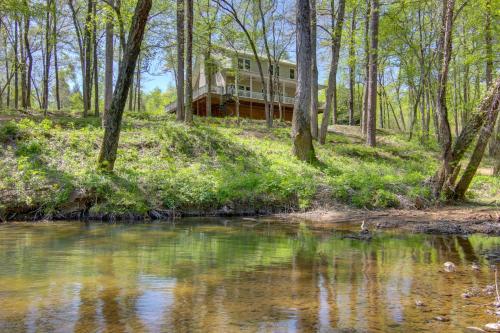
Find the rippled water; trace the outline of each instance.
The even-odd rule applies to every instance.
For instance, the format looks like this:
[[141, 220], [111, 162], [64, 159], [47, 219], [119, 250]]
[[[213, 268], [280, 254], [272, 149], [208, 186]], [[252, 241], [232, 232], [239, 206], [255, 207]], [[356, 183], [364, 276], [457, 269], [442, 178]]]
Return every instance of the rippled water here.
[[[480, 254], [486, 250], [500, 246], [500, 239], [481, 236], [436, 236], [390, 232], [376, 234], [370, 242], [341, 238], [346, 230], [312, 232], [306, 227], [254, 221], [212, 219], [179, 223], [129, 224], [110, 224], [69, 222], [47, 223], [16, 223], [0, 225], [0, 332], [332, 332], [461, 332], [465, 326], [480, 326], [497, 319], [486, 312], [486, 304], [493, 302], [493, 296], [465, 299], [460, 296], [466, 288], [483, 286], [493, 283], [493, 272]], [[457, 264], [457, 273], [444, 273], [441, 266], [446, 260]], [[469, 266], [473, 260], [481, 264], [480, 272], [473, 272]], [[427, 306], [416, 307], [415, 299], [422, 300]], [[446, 322], [434, 320], [437, 315], [450, 320]]]

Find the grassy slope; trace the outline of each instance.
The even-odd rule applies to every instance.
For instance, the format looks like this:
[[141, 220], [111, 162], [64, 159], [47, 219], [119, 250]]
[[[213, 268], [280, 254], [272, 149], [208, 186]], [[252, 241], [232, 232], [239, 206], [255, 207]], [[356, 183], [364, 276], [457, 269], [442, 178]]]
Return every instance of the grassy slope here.
[[[415, 201], [426, 202], [430, 192], [422, 184], [436, 169], [436, 151], [394, 135], [379, 133], [379, 148], [373, 149], [363, 146], [355, 128], [338, 127], [343, 133], [330, 134], [326, 146], [315, 145], [320, 162], [313, 166], [297, 161], [291, 154], [290, 128], [282, 124], [270, 131], [260, 122], [243, 120], [238, 127], [234, 119], [196, 119], [197, 124], [191, 128], [174, 122], [172, 118], [132, 114], [125, 117], [114, 175], [96, 173], [95, 164], [102, 133], [98, 118], [83, 119], [58, 117], [50, 120], [28, 120], [0, 121], [0, 214], [5, 215], [17, 211], [42, 216], [89, 207], [92, 214], [146, 214], [152, 210], [173, 210], [196, 213], [211, 212], [220, 208], [230, 211], [248, 212], [308, 208], [318, 203], [342, 202], [356, 207], [379, 208], [414, 205]], [[479, 176], [475, 180], [471, 195], [486, 201], [495, 200], [500, 188], [499, 177]]]

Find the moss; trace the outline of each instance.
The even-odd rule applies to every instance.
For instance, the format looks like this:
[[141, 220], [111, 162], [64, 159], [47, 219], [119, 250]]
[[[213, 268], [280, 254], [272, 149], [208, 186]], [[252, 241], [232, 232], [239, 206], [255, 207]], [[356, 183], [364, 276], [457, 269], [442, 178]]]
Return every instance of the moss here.
[[[102, 135], [99, 118], [56, 117], [50, 120], [25, 119], [7, 122], [0, 126], [0, 138], [5, 148], [0, 153], [0, 196], [15, 193], [15, 202], [29, 203], [40, 208], [45, 213], [54, 213], [68, 201], [76, 189], [92, 195], [90, 210], [95, 213], [126, 214], [144, 214], [153, 209], [169, 209], [207, 211], [224, 207], [273, 208], [282, 209], [307, 209], [318, 200], [330, 202], [341, 202], [357, 207], [376, 208], [397, 207], [403, 202], [430, 198], [430, 191], [422, 184], [437, 168], [436, 149], [384, 132], [379, 137], [379, 146], [374, 149], [364, 146], [360, 138], [352, 134], [352, 127], [349, 135], [338, 132], [329, 136], [327, 144], [315, 146], [319, 161], [312, 165], [298, 161], [291, 154], [290, 128], [285, 124], [277, 123], [273, 129], [268, 130], [263, 122], [243, 120], [239, 123], [234, 119], [197, 119], [192, 127], [175, 122], [171, 116], [125, 114], [115, 170], [112, 174], [96, 173], [96, 159]], [[493, 198], [499, 191], [500, 185], [497, 178], [489, 176], [475, 177], [470, 195], [484, 199]]]

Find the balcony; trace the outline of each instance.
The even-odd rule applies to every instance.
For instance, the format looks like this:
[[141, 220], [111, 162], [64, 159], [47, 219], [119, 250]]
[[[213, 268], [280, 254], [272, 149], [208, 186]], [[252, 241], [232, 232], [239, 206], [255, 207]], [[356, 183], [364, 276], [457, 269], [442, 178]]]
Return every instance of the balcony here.
[[[227, 88], [214, 86], [211, 90], [212, 94], [225, 95], [230, 95], [236, 97], [246, 98], [255, 100], [264, 101], [264, 94], [261, 92], [250, 91], [238, 89], [231, 88]], [[295, 98], [291, 96], [282, 96], [274, 95], [274, 103], [279, 103], [281, 98], [281, 103], [286, 104], [293, 105], [295, 101]], [[193, 100], [195, 100], [208, 92], [208, 86], [204, 86], [201, 88], [193, 91]], [[176, 101], [166, 106], [165, 111], [170, 112], [175, 111], [177, 103]]]

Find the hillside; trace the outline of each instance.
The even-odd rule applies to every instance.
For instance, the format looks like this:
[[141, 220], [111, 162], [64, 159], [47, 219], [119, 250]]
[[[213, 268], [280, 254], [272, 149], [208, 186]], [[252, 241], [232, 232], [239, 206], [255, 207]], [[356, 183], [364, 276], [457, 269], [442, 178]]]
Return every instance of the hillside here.
[[[191, 127], [177, 123], [169, 116], [154, 116], [129, 112], [124, 119], [114, 174], [97, 173], [95, 166], [102, 133], [99, 119], [60, 116], [44, 119], [40, 117], [4, 117], [0, 122], [1, 157], [0, 162], [0, 209], [2, 220], [29, 217], [76, 218], [85, 215], [92, 218], [156, 218], [175, 215], [250, 214], [304, 210], [341, 203], [360, 208], [375, 209], [392, 207], [419, 208], [431, 204], [429, 189], [423, 183], [436, 170], [437, 147], [407, 141], [404, 137], [383, 131], [378, 132], [379, 147], [375, 149], [363, 146], [357, 127], [335, 126], [325, 146], [315, 145], [319, 161], [315, 166], [300, 162], [292, 156], [289, 124], [278, 124], [270, 132], [262, 122], [243, 120], [238, 124], [236, 119], [196, 119], [196, 124]], [[500, 178], [487, 175], [485, 170], [476, 176], [468, 198], [483, 203], [499, 202]]]

